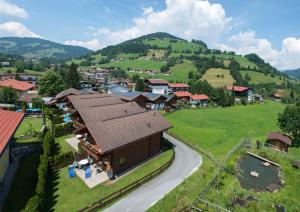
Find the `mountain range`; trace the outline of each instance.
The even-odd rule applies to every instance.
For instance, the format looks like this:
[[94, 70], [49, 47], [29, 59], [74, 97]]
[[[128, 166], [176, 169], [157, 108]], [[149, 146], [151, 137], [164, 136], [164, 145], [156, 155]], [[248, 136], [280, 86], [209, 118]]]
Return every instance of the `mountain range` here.
[[91, 50], [81, 47], [77, 46], [66, 45], [38, 38], [18, 37], [2, 37], [0, 40], [0, 52], [2, 53], [16, 55], [24, 57], [26, 59], [40, 59], [44, 58], [65, 59], [69, 59], [74, 57], [78, 57], [92, 52]]

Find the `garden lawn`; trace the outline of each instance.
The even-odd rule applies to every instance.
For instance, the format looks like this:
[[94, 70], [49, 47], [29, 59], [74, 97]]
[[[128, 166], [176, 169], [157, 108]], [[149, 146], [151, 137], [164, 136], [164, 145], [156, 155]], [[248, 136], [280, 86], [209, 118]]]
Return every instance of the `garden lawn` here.
[[13, 181], [4, 206], [4, 210], [3, 211], [15, 212], [19, 211], [25, 207], [27, 202], [34, 194], [35, 189], [37, 181], [37, 169], [39, 161], [39, 153], [35, 153], [21, 159], [20, 163]]
[[15, 134], [16, 140], [17, 142], [22, 143], [29, 142], [40, 141], [39, 139], [33, 138], [26, 139], [22, 139], [18, 138], [22, 135], [26, 135], [25, 134], [30, 131], [30, 127], [32, 131], [35, 131], [40, 132], [40, 131], [42, 127], [43, 119], [41, 118], [35, 118], [25, 117], [24, 119], [17, 130]]
[[60, 154], [65, 153], [72, 151], [72, 152], [77, 151], [65, 140], [69, 138], [75, 137], [75, 135], [73, 134], [69, 134], [71, 135], [62, 136], [55, 139], [55, 144], [57, 144], [56, 154]]
[[[233, 85], [234, 81], [233, 77], [231, 75], [229, 70], [228, 69], [216, 68], [209, 68], [205, 73], [202, 78], [203, 80], [207, 80], [213, 87], [222, 87], [229, 86]], [[223, 78], [221, 77], [222, 75], [223, 77]]]
[[258, 139], [264, 142], [268, 132], [273, 131], [278, 131], [277, 122], [278, 113], [283, 111], [284, 107], [281, 103], [272, 102], [268, 102], [264, 104], [260, 104], [243, 106], [242, 105], [225, 108], [192, 109], [181, 110], [164, 116], [172, 123], [173, 127], [169, 130], [178, 137], [191, 143], [196, 144], [211, 152], [219, 159], [224, 159], [225, 155], [244, 138]]
[[48, 194], [47, 198], [46, 211], [56, 211], [60, 212], [69, 211], [75, 211], [88, 205], [102, 198], [139, 179], [143, 177], [162, 166], [165, 163], [171, 159], [172, 155], [172, 150], [168, 150], [152, 159], [140, 166], [131, 172], [127, 173], [115, 182], [111, 184], [102, 184], [90, 189], [86, 186], [82, 180], [77, 177], [73, 179], [69, 179], [67, 172], [67, 167], [60, 170], [50, 175], [50, 179], [47, 186], [48, 187], [47, 194]]

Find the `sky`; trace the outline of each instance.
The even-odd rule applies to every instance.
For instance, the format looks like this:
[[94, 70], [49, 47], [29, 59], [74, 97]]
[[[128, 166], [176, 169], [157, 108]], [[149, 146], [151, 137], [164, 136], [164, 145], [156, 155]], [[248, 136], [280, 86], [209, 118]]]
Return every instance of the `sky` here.
[[203, 40], [209, 47], [224, 50], [231, 50], [243, 55], [250, 53], [256, 53], [265, 60], [281, 70], [300, 68], [300, 0], [252, 0], [248, 1], [234, 0], [116, 0], [12, 0], [0, 0], [0, 37], [12, 36], [27, 37], [37, 37], [61, 43], [81, 46], [95, 50], [149, 33], [158, 32], [166, 32], [188, 40], [195, 39]]

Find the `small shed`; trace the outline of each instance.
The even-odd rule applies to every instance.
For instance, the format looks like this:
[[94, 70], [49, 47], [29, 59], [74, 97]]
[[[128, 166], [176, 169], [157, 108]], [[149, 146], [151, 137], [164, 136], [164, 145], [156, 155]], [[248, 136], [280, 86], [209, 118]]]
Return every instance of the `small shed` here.
[[290, 137], [279, 132], [272, 132], [267, 135], [266, 143], [272, 148], [276, 150], [287, 152], [288, 152], [288, 147], [291, 146], [292, 142], [290, 138]]

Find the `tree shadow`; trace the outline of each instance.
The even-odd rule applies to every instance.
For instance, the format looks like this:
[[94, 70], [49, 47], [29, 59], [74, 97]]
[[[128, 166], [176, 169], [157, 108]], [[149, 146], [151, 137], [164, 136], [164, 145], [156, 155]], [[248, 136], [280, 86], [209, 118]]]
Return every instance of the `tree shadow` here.
[[59, 170], [53, 171], [55, 170], [50, 170], [48, 174], [48, 177], [46, 186], [47, 192], [45, 200], [44, 211], [54, 212], [54, 206], [55, 206], [57, 202], [56, 198], [57, 200], [58, 195], [55, 194], [59, 188]]

